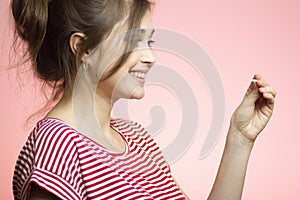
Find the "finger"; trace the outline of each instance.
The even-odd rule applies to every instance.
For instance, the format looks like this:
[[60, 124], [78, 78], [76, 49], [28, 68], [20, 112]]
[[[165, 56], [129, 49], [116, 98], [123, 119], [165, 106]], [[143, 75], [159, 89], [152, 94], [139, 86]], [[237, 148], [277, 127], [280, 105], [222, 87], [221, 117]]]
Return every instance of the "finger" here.
[[261, 87], [259, 88], [259, 92], [263, 93], [268, 92], [266, 93], [270, 93], [275, 97], [277, 95], [277, 91], [272, 87], [271, 86], [267, 86], [265, 87]]
[[265, 87], [270, 85], [266, 80], [262, 79], [261, 79], [257, 81], [257, 86], [260, 87]]
[[258, 89], [261, 94], [262, 92], [262, 96], [266, 99], [272, 100], [270, 101], [269, 102], [273, 103], [275, 99], [275, 97], [277, 93], [277, 91], [273, 88], [270, 86], [265, 86], [267, 87], [262, 87]]
[[269, 116], [272, 115], [273, 110], [275, 105], [274, 103], [275, 101], [275, 97], [270, 93], [264, 93], [257, 103], [256, 106], [265, 116]]
[[261, 80], [262, 78], [263, 77], [259, 74], [255, 74], [253, 78], [253, 79], [257, 80]]
[[271, 93], [263, 93], [263, 97], [268, 100], [269, 103], [274, 103], [275, 99], [274, 95]]
[[251, 82], [247, 90], [243, 100], [243, 104], [248, 106], [252, 106], [254, 105], [256, 101], [261, 95], [258, 91], [258, 88], [256, 82], [251, 81]]

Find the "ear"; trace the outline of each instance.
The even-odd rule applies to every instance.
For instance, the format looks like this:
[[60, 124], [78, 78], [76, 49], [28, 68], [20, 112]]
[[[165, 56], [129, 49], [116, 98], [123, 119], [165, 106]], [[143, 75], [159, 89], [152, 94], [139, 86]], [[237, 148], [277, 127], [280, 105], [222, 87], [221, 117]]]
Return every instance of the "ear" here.
[[86, 39], [86, 35], [83, 33], [77, 32], [73, 34], [72, 35], [70, 38], [69, 44], [71, 49], [73, 53], [73, 54], [77, 54], [80, 46], [85, 39]]

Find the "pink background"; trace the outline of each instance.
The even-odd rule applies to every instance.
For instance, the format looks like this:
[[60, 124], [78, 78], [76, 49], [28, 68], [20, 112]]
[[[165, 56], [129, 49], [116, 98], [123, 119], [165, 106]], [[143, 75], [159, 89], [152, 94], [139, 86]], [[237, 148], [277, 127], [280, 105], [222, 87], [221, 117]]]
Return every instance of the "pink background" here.
[[[285, 0], [263, 1], [259, 0], [245, 1], [229, 0], [225, 1], [173, 0], [157, 0], [154, 15], [154, 26], [175, 30], [193, 39], [205, 49], [214, 62], [222, 78], [226, 95], [226, 119], [221, 136], [213, 152], [204, 160], [198, 160], [199, 154], [204, 135], [199, 133], [191, 147], [182, 158], [172, 165], [172, 170], [178, 182], [187, 194], [193, 199], [205, 199], [208, 195], [214, 180], [223, 149], [229, 120], [232, 113], [241, 100], [253, 74], [259, 73], [277, 89], [278, 93], [275, 112], [270, 122], [258, 139], [250, 159], [243, 196], [244, 200], [261, 199], [300, 199], [300, 193], [300, 137], [298, 129], [300, 108], [297, 104], [300, 100], [298, 78], [300, 71], [300, 61], [299, 57], [300, 47], [300, 2], [296, 0]], [[12, 199], [12, 174], [17, 156], [35, 122], [25, 124], [26, 118], [41, 105], [41, 95], [38, 87], [33, 87], [39, 83], [33, 80], [28, 74], [20, 72], [25, 67], [7, 71], [6, 69], [9, 64], [9, 54], [12, 41], [12, 28], [8, 11], [9, 0], [1, 0], [0, 5], [1, 20], [0, 25], [0, 66], [1, 114], [1, 130], [0, 199]], [[157, 137], [157, 142], [164, 146], [167, 138], [172, 137], [169, 130], [166, 135]], [[207, 91], [203, 91], [203, 102], [206, 102]], [[209, 123], [205, 122], [202, 128], [205, 129]], [[140, 122], [148, 123], [141, 118]], [[139, 118], [138, 114], [132, 118]], [[211, 111], [207, 110], [209, 116]]]

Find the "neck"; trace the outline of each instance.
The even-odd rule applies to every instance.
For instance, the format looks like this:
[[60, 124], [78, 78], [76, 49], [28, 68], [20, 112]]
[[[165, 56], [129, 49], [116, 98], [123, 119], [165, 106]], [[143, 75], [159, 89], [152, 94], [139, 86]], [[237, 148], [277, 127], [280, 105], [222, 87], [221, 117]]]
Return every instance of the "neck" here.
[[[88, 100], [83, 97], [89, 98], [90, 97], [83, 94], [75, 100], [70, 96], [71, 97], [64, 96], [58, 104], [48, 113], [46, 117], [53, 117], [58, 118], [62, 120], [69, 125], [75, 128], [77, 127], [74, 117], [73, 105], [74, 101], [79, 99], [79, 104], [80, 110], [78, 110], [81, 114], [82, 119], [80, 126], [84, 128], [82, 133], [98, 142], [102, 145], [114, 151], [120, 152], [124, 152], [126, 147], [123, 139], [120, 134], [111, 128], [110, 123], [110, 115], [113, 105], [115, 101], [111, 101], [110, 95], [105, 95], [105, 92], [97, 92], [97, 96], [94, 98], [95, 104], [90, 103], [95, 107], [90, 107], [91, 109], [95, 109], [95, 112], [91, 114], [90, 112]], [[97, 129], [94, 125], [94, 123], [89, 121], [89, 117], [92, 117], [91, 120], [93, 121], [93, 116], [98, 121], [98, 125], [96, 125], [100, 127], [102, 134], [98, 135]], [[88, 111], [88, 114], [83, 112]], [[102, 135], [105, 138], [101, 138]]]
[[[104, 133], [109, 133], [110, 131], [110, 116], [114, 101], [113, 101], [103, 93], [99, 92], [95, 97], [95, 102], [94, 106], [96, 118], [101, 129]], [[72, 95], [64, 95], [61, 99], [54, 107], [46, 116], [47, 117], [59, 118], [68, 124], [76, 128], [76, 124], [74, 118], [73, 104]], [[82, 110], [87, 105], [82, 105]], [[84, 102], [83, 99], [82, 102]]]
[[111, 112], [113, 105], [113, 103], [110, 98], [100, 93], [101, 94], [97, 94], [95, 98], [95, 107], [94, 107], [97, 120], [99, 124], [99, 125], [104, 132], [109, 132], [110, 128], [110, 118]]

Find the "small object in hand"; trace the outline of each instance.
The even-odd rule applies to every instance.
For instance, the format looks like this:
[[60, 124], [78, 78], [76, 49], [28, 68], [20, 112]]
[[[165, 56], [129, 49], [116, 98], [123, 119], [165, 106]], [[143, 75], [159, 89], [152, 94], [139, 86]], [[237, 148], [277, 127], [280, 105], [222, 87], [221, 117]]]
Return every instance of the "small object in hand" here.
[[257, 82], [259, 80], [256, 79], [252, 79], [252, 82]]

